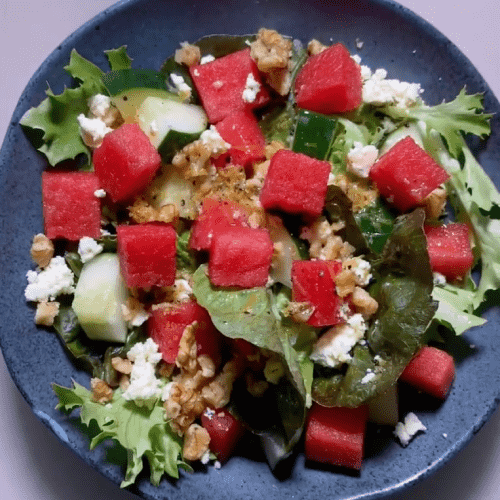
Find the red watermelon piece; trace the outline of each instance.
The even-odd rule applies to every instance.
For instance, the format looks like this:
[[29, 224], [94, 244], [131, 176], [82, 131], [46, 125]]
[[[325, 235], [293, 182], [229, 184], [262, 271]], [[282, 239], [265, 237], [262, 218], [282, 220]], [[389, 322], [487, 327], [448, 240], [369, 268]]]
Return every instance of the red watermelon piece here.
[[174, 363], [177, 356], [180, 340], [186, 327], [196, 321], [199, 325], [195, 331], [198, 356], [205, 355], [211, 358], [217, 368], [221, 361], [221, 335], [213, 324], [207, 311], [195, 301], [190, 301], [185, 303], [171, 304], [160, 307], [153, 308], [148, 323], [148, 334], [158, 345], [164, 361], [170, 364]]
[[297, 106], [301, 108], [326, 114], [339, 113], [353, 110], [359, 107], [362, 101], [362, 82], [360, 66], [352, 59], [348, 50], [343, 44], [338, 43], [317, 54], [309, 57], [297, 76], [295, 85]]
[[424, 226], [424, 230], [427, 238], [427, 244], [431, 267], [434, 272], [438, 272], [450, 279], [455, 279], [463, 276], [472, 268], [474, 261], [470, 240], [469, 229], [465, 223], [449, 223], [451, 224], [440, 226]]
[[316, 218], [321, 214], [326, 198], [328, 178], [332, 167], [328, 162], [312, 158], [304, 154], [282, 149], [272, 156], [266, 178], [261, 192], [260, 199], [262, 206], [267, 210], [279, 210], [287, 213], [301, 215], [311, 218]]
[[335, 278], [338, 273], [342, 270], [342, 263], [338, 261], [312, 260], [293, 261], [291, 274], [292, 280], [292, 299], [296, 302], [306, 302], [314, 306], [314, 312], [307, 322], [309, 325], [318, 327], [334, 325], [343, 321], [340, 312], [343, 301], [336, 293]]
[[324, 407], [315, 403], [309, 411], [305, 434], [305, 455], [307, 460], [360, 470], [362, 465], [368, 410], [367, 404], [356, 408], [336, 407]]
[[[208, 117], [210, 123], [216, 123], [237, 110], [254, 109], [261, 107], [269, 102], [270, 98], [267, 89], [263, 86], [257, 66], [250, 55], [250, 47], [219, 58], [209, 63], [194, 65], [189, 68], [190, 74]], [[250, 74], [261, 86], [254, 100], [250, 102], [244, 101], [243, 94], [247, 84], [247, 79]]]
[[416, 144], [413, 138], [408, 136], [398, 142], [377, 161], [370, 171], [370, 176], [383, 196], [396, 207], [403, 212], [415, 207], [430, 193], [449, 178], [448, 174], [426, 151]]
[[176, 271], [176, 232], [171, 226], [161, 223], [148, 223], [135, 225], [121, 225], [117, 227], [117, 241], [121, 270], [128, 287], [148, 288], [154, 286], [170, 286], [174, 284]]
[[231, 147], [225, 156], [229, 157], [230, 164], [246, 167], [257, 161], [265, 160], [265, 139], [259, 126], [256, 118], [250, 110], [240, 110], [228, 115], [215, 126], [221, 136]]
[[161, 158], [147, 136], [136, 123], [127, 123], [106, 135], [100, 147], [94, 149], [93, 160], [95, 172], [99, 179], [102, 188], [108, 193], [114, 202], [124, 202], [141, 192], [152, 180], [161, 164]]
[[210, 450], [217, 455], [217, 459], [222, 463], [226, 462], [233, 452], [239, 440], [246, 431], [241, 421], [237, 419], [228, 411], [224, 409], [214, 409], [207, 408], [201, 417], [202, 426], [207, 430], [210, 436]]
[[62, 238], [73, 241], [77, 241], [86, 236], [96, 239], [100, 237], [101, 219], [101, 207], [99, 198], [94, 195], [95, 191], [99, 189], [99, 180], [94, 173], [86, 172], [42, 172], [42, 190], [44, 227], [45, 235], [50, 239]]
[[201, 212], [192, 227], [189, 243], [189, 248], [197, 250], [209, 250], [214, 232], [228, 227], [232, 225], [236, 225], [243, 226], [247, 225], [248, 219], [247, 215], [241, 206], [236, 203], [225, 200], [219, 200], [212, 198], [205, 198], [203, 201]]
[[212, 284], [217, 286], [247, 288], [265, 286], [268, 280], [270, 267], [274, 248], [268, 232], [266, 229], [233, 226], [214, 232], [211, 246], [208, 267], [209, 277]]
[[406, 383], [425, 393], [440, 399], [445, 399], [448, 394], [455, 376], [455, 366], [453, 357], [444, 351], [431, 346], [424, 346], [412, 359], [407, 366], [400, 377], [401, 381]]

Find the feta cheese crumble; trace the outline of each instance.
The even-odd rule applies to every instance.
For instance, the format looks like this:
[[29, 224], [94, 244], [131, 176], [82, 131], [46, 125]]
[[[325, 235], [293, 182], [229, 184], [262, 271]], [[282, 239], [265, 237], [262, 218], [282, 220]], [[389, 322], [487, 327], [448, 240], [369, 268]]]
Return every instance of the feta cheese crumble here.
[[394, 435], [398, 438], [402, 446], [406, 447], [416, 434], [421, 431], [424, 432], [428, 429], [424, 425], [412, 411], [405, 416], [404, 422], [399, 422], [396, 426], [394, 431]]
[[25, 290], [25, 297], [27, 301], [39, 302], [52, 300], [57, 296], [61, 294], [69, 294], [74, 293], [74, 274], [67, 265], [64, 258], [60, 256], [57, 256], [52, 258], [48, 266], [44, 269], [40, 271], [27, 271], [27, 275], [28, 284]]
[[363, 337], [367, 328], [366, 324], [362, 315], [358, 313], [348, 318], [345, 324], [334, 326], [322, 335], [314, 345], [310, 358], [315, 362], [321, 365], [334, 368], [351, 361], [352, 357], [350, 351]]
[[102, 143], [104, 136], [113, 130], [100, 118], [88, 118], [83, 114], [79, 114], [77, 118], [80, 128], [80, 133], [83, 141], [88, 147], [95, 148], [99, 147]]
[[213, 55], [209, 54], [204, 56], [200, 58], [200, 64], [206, 64], [215, 60], [215, 58]]
[[204, 130], [200, 136], [202, 144], [210, 146], [212, 155], [219, 155], [227, 151], [232, 146], [223, 139], [214, 125], [211, 125], [208, 129]]
[[371, 168], [375, 163], [378, 157], [379, 151], [375, 146], [371, 145], [362, 146], [364, 145], [359, 142], [355, 142], [352, 149], [347, 153], [347, 170], [356, 175], [363, 178], [368, 178]]
[[98, 189], [94, 192], [94, 196], [98, 198], [105, 198], [106, 196], [106, 191], [103, 189]]
[[80, 256], [83, 263], [85, 263], [91, 260], [97, 255], [103, 251], [103, 245], [97, 243], [93, 238], [89, 237], [84, 237], [80, 239], [78, 247], [78, 252]]
[[250, 103], [254, 102], [258, 93], [259, 93], [261, 87], [260, 83], [255, 80], [253, 73], [249, 73], [247, 77], [246, 84], [245, 88], [242, 95], [244, 101]]
[[367, 261], [359, 257], [354, 257], [349, 259], [350, 269], [355, 275], [356, 283], [359, 286], [364, 287], [368, 285], [372, 277], [371, 270], [371, 264]]
[[180, 93], [187, 97], [189, 97], [190, 96], [192, 91], [191, 87], [187, 84], [182, 76], [175, 73], [170, 74], [170, 78], [173, 84], [178, 91]]

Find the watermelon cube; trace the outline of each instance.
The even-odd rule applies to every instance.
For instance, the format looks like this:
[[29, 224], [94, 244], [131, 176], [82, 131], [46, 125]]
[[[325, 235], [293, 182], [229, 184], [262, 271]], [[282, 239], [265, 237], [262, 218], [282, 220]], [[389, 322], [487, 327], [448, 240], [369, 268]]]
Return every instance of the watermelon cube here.
[[445, 399], [451, 387], [455, 374], [455, 366], [453, 357], [444, 351], [431, 346], [424, 346], [411, 360], [401, 375], [399, 380], [408, 384], [425, 393], [440, 399]]
[[343, 321], [341, 314], [342, 299], [336, 294], [335, 277], [342, 269], [342, 263], [338, 261], [312, 260], [300, 260], [292, 262], [292, 299], [296, 302], [306, 302], [310, 304], [314, 307], [314, 311], [307, 323], [312, 326], [320, 327], [338, 324]]
[[353, 110], [359, 107], [362, 101], [362, 82], [360, 66], [352, 59], [346, 47], [339, 42], [318, 54], [309, 57], [297, 76], [295, 86], [297, 107], [326, 114], [339, 113]]
[[224, 409], [215, 409], [207, 408], [201, 417], [202, 426], [207, 430], [210, 436], [210, 450], [217, 455], [218, 460], [223, 464], [231, 456], [240, 438], [244, 435], [245, 429], [241, 421], [237, 419], [228, 411]]
[[316, 218], [321, 214], [326, 198], [328, 178], [332, 167], [328, 162], [312, 158], [304, 154], [282, 149], [273, 155], [260, 196], [261, 205], [267, 210], [278, 210], [291, 214], [302, 215], [308, 218]]
[[170, 286], [174, 284], [176, 271], [176, 232], [171, 226], [161, 223], [148, 223], [135, 225], [121, 225], [117, 227], [117, 241], [121, 270], [128, 287], [148, 288], [154, 286]]
[[211, 283], [217, 286], [247, 288], [265, 286], [268, 280], [270, 267], [274, 248], [267, 229], [255, 229], [247, 227], [230, 226], [214, 233], [210, 250], [208, 269], [209, 276]]
[[470, 241], [469, 228], [465, 223], [449, 223], [451, 224], [440, 226], [424, 226], [431, 268], [434, 272], [438, 272], [450, 279], [462, 277], [472, 268], [474, 260]]
[[309, 412], [305, 434], [305, 455], [307, 460], [360, 470], [362, 463], [364, 451], [364, 444], [368, 414], [368, 406], [364, 405], [356, 408], [338, 407], [324, 407], [314, 403]]
[[249, 110], [240, 110], [227, 115], [224, 119], [217, 123], [216, 128], [221, 136], [231, 147], [226, 154], [229, 158], [231, 164], [247, 167], [257, 161], [265, 159], [265, 139], [254, 114]]
[[[267, 89], [263, 86], [256, 63], [250, 56], [250, 47], [227, 55], [208, 63], [190, 66], [189, 71], [210, 123], [217, 123], [225, 117], [237, 110], [254, 109], [261, 107], [269, 102], [270, 98]], [[250, 89], [252, 81], [255, 90], [259, 89], [254, 95]]]
[[416, 144], [413, 138], [408, 136], [398, 142], [377, 161], [370, 171], [370, 176], [383, 196], [397, 208], [403, 212], [415, 207], [430, 193], [449, 178], [448, 174], [426, 151]]
[[215, 231], [226, 228], [232, 225], [244, 226], [247, 225], [248, 218], [242, 207], [236, 203], [225, 200], [219, 200], [212, 198], [204, 198], [200, 214], [193, 224], [189, 242], [189, 248], [197, 250], [209, 250], [211, 245], [212, 238]]
[[45, 235], [50, 239], [62, 238], [73, 241], [77, 241], [83, 237], [99, 238], [101, 225], [101, 207], [99, 198], [94, 195], [95, 191], [99, 189], [99, 180], [94, 173], [86, 172], [42, 172], [42, 190], [44, 227]]
[[161, 164], [161, 157], [146, 135], [136, 123], [126, 123], [105, 136], [100, 147], [96, 148], [93, 153], [93, 160], [95, 172], [99, 179], [102, 188], [108, 193], [114, 202], [125, 202], [141, 192], [152, 180]]
[[147, 324], [148, 334], [158, 345], [164, 361], [170, 364], [174, 363], [178, 354], [179, 342], [186, 327], [196, 321], [198, 326], [195, 332], [198, 356], [205, 355], [214, 361], [217, 368], [221, 363], [221, 346], [222, 340], [221, 335], [213, 324], [207, 311], [194, 300], [182, 303], [171, 303], [153, 308]]

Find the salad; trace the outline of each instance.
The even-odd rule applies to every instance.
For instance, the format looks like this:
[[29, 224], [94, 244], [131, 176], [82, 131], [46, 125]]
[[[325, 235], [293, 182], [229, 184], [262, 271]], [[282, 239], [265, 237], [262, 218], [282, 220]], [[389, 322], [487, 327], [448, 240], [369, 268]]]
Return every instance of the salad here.
[[127, 450], [127, 468], [122, 486], [133, 484], [147, 460], [155, 486], [165, 475], [175, 478], [198, 462], [218, 466], [229, 458], [243, 434], [257, 437], [272, 470], [303, 447], [307, 460], [360, 469], [369, 421], [392, 427], [404, 447], [423, 426], [413, 413], [399, 416], [396, 391], [410, 385], [441, 399], [446, 398], [455, 375], [453, 359], [446, 351], [445, 337], [485, 323], [478, 312], [488, 305], [488, 296], [500, 285], [499, 193], [472, 154], [463, 135], [488, 136], [490, 115], [482, 113], [482, 96], [461, 91], [453, 101], [427, 106], [420, 85], [387, 78], [386, 70], [369, 68], [339, 42], [327, 47], [315, 39], [305, 45], [266, 28], [253, 36], [209, 36], [193, 44], [185, 42], [159, 69], [135, 68], [124, 47], [106, 51], [111, 71], [105, 72], [73, 50], [67, 70], [78, 84], [56, 96], [49, 89], [45, 101], [27, 112], [20, 123], [51, 166], [42, 176], [44, 232], [34, 236], [31, 252], [37, 267], [27, 273], [26, 299], [36, 304], [35, 323], [54, 328], [76, 363], [90, 372], [89, 387], [53, 385], [62, 412], [79, 411], [82, 423], [98, 425], [91, 447], [113, 438]]

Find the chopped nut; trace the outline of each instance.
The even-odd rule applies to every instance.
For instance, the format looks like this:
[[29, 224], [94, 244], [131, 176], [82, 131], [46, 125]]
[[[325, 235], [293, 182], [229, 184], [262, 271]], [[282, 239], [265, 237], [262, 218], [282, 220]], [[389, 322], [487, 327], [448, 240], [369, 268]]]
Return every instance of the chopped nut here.
[[446, 203], [447, 197], [447, 193], [445, 189], [440, 186], [432, 191], [429, 195], [422, 200], [421, 205], [425, 208], [426, 217], [432, 219], [436, 219], [440, 217], [443, 213]]
[[130, 385], [130, 378], [128, 375], [122, 374], [120, 378], [119, 379], [118, 384], [120, 388], [122, 391], [126, 391]]
[[195, 141], [186, 145], [181, 151], [177, 152], [172, 161], [172, 163], [175, 167], [183, 170], [183, 174], [187, 178], [203, 176], [208, 174], [209, 161], [212, 155], [212, 149], [209, 143], [204, 143], [201, 139]]
[[367, 318], [375, 314], [378, 308], [378, 302], [364, 289], [360, 287], [356, 286], [352, 294], [352, 301], [357, 311], [363, 315], [363, 317]]
[[139, 326], [145, 322], [148, 319], [149, 315], [144, 308], [143, 303], [134, 297], [129, 297], [124, 305], [122, 303], [122, 311], [125, 321], [130, 322], [134, 326]]
[[353, 271], [347, 269], [343, 269], [335, 278], [336, 292], [341, 297], [345, 297], [350, 294], [353, 293], [356, 286], [356, 277]]
[[347, 196], [352, 203], [352, 208], [355, 213], [358, 212], [366, 206], [374, 202], [378, 196], [378, 191], [373, 186], [368, 179], [357, 178], [354, 180], [348, 176], [343, 174], [338, 174], [334, 179], [333, 184], [339, 187]]
[[198, 46], [194, 45], [185, 42], [181, 44], [181, 48], [176, 50], [174, 57], [175, 61], [179, 64], [184, 64], [188, 66], [191, 66], [199, 63], [201, 58], [201, 52]]
[[288, 303], [287, 307], [283, 309], [282, 314], [286, 317], [291, 317], [295, 322], [302, 323], [306, 323], [310, 318], [314, 312], [315, 308], [310, 303], [306, 302], [294, 302], [292, 301]]
[[125, 358], [122, 358], [118, 356], [114, 356], [116, 357], [111, 358], [111, 364], [114, 369], [118, 372], [122, 374], [130, 375], [132, 371], [132, 363], [129, 359]]
[[208, 431], [199, 424], [191, 424], [186, 432], [183, 449], [183, 458], [191, 461], [200, 460], [202, 457], [209, 449], [210, 437]]
[[275, 153], [282, 149], [285, 149], [285, 145], [280, 141], [274, 140], [273, 141], [265, 146], [265, 156], [267, 160], [270, 160]]
[[212, 359], [206, 355], [200, 355], [197, 359], [199, 364], [201, 368], [201, 372], [204, 378], [211, 378], [215, 376], [215, 365]]
[[54, 246], [51, 240], [43, 234], [38, 234], [34, 236], [33, 241], [31, 248], [31, 256], [33, 260], [36, 264], [42, 268], [46, 267], [50, 262], [54, 254]]
[[104, 381], [98, 378], [92, 378], [90, 382], [91, 384], [91, 389], [92, 397], [93, 401], [101, 403], [107, 403], [111, 400], [113, 395], [113, 391], [111, 387]]
[[314, 39], [309, 42], [307, 49], [310, 56], [315, 55], [316, 55], [322, 52], [328, 48], [329, 47]]
[[50, 326], [54, 325], [54, 320], [58, 313], [60, 304], [56, 301], [50, 302], [44, 301], [38, 303], [35, 315], [35, 324], [39, 325]]
[[158, 208], [151, 206], [144, 198], [140, 197], [134, 201], [133, 205], [128, 207], [130, 217], [137, 223], [143, 223], [159, 221], [159, 222], [170, 223], [177, 219], [178, 215], [178, 210], [176, 204], [168, 204]]

